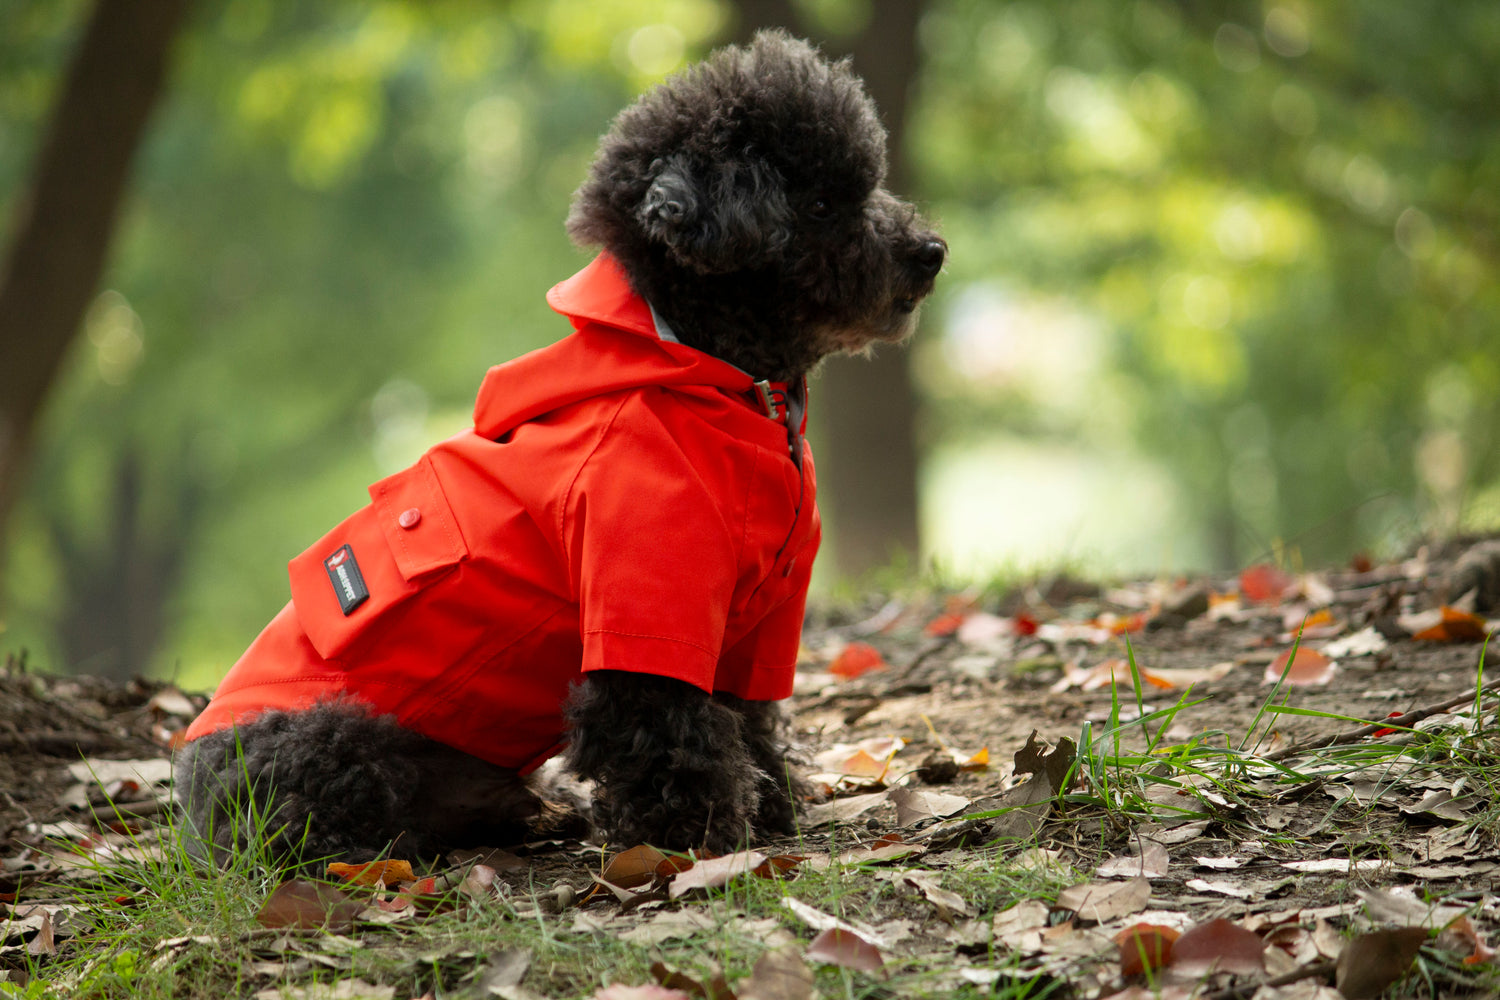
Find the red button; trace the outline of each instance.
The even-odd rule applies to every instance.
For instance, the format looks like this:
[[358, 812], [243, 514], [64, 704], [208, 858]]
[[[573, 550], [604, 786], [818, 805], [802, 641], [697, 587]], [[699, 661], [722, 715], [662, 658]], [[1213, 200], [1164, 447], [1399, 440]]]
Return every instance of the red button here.
[[398, 524], [404, 529], [412, 529], [420, 522], [422, 515], [420, 509], [414, 507], [406, 510], [401, 513], [398, 518]]

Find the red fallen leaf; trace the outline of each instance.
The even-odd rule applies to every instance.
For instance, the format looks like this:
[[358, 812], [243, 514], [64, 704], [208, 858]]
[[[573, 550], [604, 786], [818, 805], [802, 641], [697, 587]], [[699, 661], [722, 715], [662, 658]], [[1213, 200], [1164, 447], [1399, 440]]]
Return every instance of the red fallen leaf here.
[[1039, 627], [1039, 623], [1033, 616], [1026, 612], [1020, 612], [1013, 617], [1013, 628], [1016, 635], [1024, 637], [1035, 635]]
[[951, 635], [957, 631], [967, 617], [966, 613], [946, 612], [931, 620], [924, 628], [924, 634], [933, 637], [941, 637]]
[[764, 878], [775, 878], [792, 870], [797, 866], [807, 860], [807, 856], [795, 855], [780, 855], [770, 857], [752, 870], [754, 875]]
[[[655, 872], [656, 877], [663, 880], [668, 879], [681, 872], [691, 869], [696, 862], [693, 857], [685, 855], [669, 855], [656, 865]], [[706, 859], [716, 856], [711, 853], [704, 853], [702, 858]]]
[[835, 658], [829, 667], [829, 672], [844, 679], [853, 679], [872, 671], [885, 669], [888, 665], [879, 651], [865, 643], [852, 641]]
[[1442, 642], [1476, 642], [1484, 640], [1487, 634], [1487, 621], [1482, 617], [1449, 607], [1444, 605], [1441, 609], [1442, 616], [1439, 623], [1412, 635], [1414, 640]]
[[[1391, 728], [1381, 728], [1371, 735], [1374, 737], [1382, 737], [1396, 733], [1399, 730]], [[1405, 713], [1393, 711], [1387, 714], [1386, 718], [1397, 718]]]
[[1248, 568], [1241, 573], [1239, 579], [1239, 590], [1243, 599], [1253, 603], [1277, 603], [1294, 582], [1292, 577], [1270, 564], [1258, 564]]
[[1173, 968], [1194, 975], [1212, 972], [1246, 975], [1264, 972], [1263, 943], [1259, 935], [1227, 919], [1219, 918], [1195, 926], [1183, 934], [1175, 943], [1170, 961]]
[[378, 883], [392, 884], [415, 881], [416, 877], [409, 862], [404, 860], [384, 860], [357, 864], [330, 862], [327, 867], [327, 872], [356, 885], [372, 886]]
[[272, 893], [257, 915], [257, 922], [266, 927], [277, 928], [285, 927], [311, 929], [326, 927], [348, 929], [363, 906], [335, 887], [300, 879], [294, 879], [283, 883]]
[[[1286, 674], [1285, 683], [1300, 686], [1309, 686], [1325, 684], [1331, 680], [1336, 670], [1336, 663], [1314, 649], [1298, 648], [1293, 662], [1291, 649], [1284, 652], [1267, 666], [1263, 680], [1267, 684], [1274, 684]], [[1288, 662], [1292, 665], [1288, 671]]]
[[1137, 923], [1119, 932], [1113, 939], [1120, 949], [1122, 975], [1128, 977], [1164, 967], [1172, 960], [1174, 942], [1180, 937], [1179, 932], [1168, 926], [1143, 923]]
[[637, 845], [613, 856], [604, 867], [600, 876], [606, 881], [623, 888], [632, 889], [651, 882], [656, 878], [658, 867], [667, 858], [661, 851], [648, 845]]
[[840, 928], [829, 928], [819, 933], [807, 947], [804, 957], [813, 961], [846, 967], [868, 972], [883, 970], [883, 958], [878, 948], [873, 944], [854, 932]]

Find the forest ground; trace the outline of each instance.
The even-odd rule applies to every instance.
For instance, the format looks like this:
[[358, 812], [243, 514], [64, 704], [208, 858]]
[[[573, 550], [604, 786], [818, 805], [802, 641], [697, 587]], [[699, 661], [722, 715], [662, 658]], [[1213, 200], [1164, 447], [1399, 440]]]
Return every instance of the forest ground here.
[[[250, 863], [221, 878], [199, 872], [172, 850], [168, 747], [205, 699], [163, 683], [44, 676], [12, 656], [0, 677], [0, 990], [29, 996], [502, 997], [1111, 996], [1228, 997], [1493, 996], [1500, 981], [1485, 943], [1496, 934], [1500, 828], [1495, 702], [1477, 699], [1500, 555], [1458, 561], [1473, 543], [1425, 547], [1399, 563], [1296, 574], [1261, 565], [1234, 577], [1097, 584], [1063, 576], [958, 593], [916, 586], [813, 608], [790, 712], [819, 800], [804, 807], [802, 834], [718, 859], [677, 860], [558, 834], [508, 851], [451, 856], [432, 871], [367, 870], [372, 886], [291, 881]], [[1359, 728], [1395, 716], [1386, 732]]]

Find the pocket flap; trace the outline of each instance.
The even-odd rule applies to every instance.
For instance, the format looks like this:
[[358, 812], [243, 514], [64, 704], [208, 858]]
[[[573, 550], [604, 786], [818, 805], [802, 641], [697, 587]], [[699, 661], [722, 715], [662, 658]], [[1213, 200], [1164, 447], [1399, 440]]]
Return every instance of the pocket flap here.
[[288, 565], [293, 604], [304, 631], [320, 655], [329, 660], [345, 657], [353, 646], [444, 571], [456, 565], [469, 554], [428, 458], [370, 487], [372, 503], [353, 514]]
[[427, 573], [448, 567], [468, 556], [468, 549], [429, 458], [424, 457], [413, 466], [376, 483], [369, 488], [371, 500], [395, 561], [404, 578], [409, 581]]

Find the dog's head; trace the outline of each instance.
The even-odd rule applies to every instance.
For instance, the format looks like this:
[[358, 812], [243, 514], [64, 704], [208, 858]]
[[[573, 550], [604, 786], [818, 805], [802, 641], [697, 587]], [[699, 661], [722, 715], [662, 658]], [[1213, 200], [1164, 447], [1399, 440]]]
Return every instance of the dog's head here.
[[568, 226], [580, 244], [602, 246], [620, 260], [635, 287], [670, 321], [680, 338], [763, 377], [784, 378], [801, 374], [829, 352], [861, 349], [875, 340], [899, 340], [910, 331], [916, 305], [930, 292], [947, 248], [909, 206], [884, 190], [885, 135], [873, 104], [847, 62], [830, 63], [808, 44], [775, 30], [758, 34], [750, 46], [726, 48], [646, 94], [618, 116], [575, 199]]

